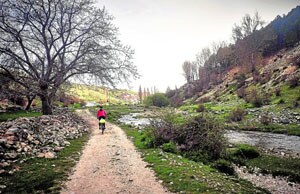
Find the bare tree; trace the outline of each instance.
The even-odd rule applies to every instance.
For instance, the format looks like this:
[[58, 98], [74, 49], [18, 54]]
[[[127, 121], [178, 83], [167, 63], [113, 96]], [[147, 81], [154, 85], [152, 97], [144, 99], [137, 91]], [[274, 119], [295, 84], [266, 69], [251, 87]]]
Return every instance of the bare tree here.
[[143, 100], [143, 94], [141, 85], [140, 84], [138, 94], [140, 102], [141, 104]]
[[235, 24], [232, 30], [232, 38], [236, 41], [240, 39], [242, 39], [248, 36], [254, 32], [258, 30], [264, 26], [266, 22], [263, 20], [262, 20], [257, 11], [253, 14], [255, 15], [252, 17], [248, 14], [245, 15], [242, 19], [239, 25]]
[[211, 50], [213, 54], [217, 54], [218, 50], [221, 48], [223, 48], [227, 46], [228, 44], [224, 41], [221, 41], [217, 42], [213, 42], [211, 45]]
[[198, 67], [199, 70], [199, 67], [203, 66], [204, 64], [209, 58], [212, 54], [212, 53], [209, 47], [206, 47], [202, 49], [196, 56], [196, 63]]
[[192, 67], [193, 69], [192, 65], [193, 66], [191, 62], [189, 61], [185, 61], [182, 66], [183, 71], [183, 75], [188, 83], [189, 83], [194, 80], [192, 72]]
[[[52, 114], [52, 100], [61, 84], [71, 77], [81, 76], [84, 78], [92, 78], [97, 79], [100, 83], [115, 86], [120, 81], [127, 81], [138, 76], [136, 67], [132, 64], [131, 60], [133, 52], [130, 47], [122, 45], [117, 37], [117, 29], [112, 23], [112, 16], [108, 14], [104, 8], [100, 9], [95, 7], [92, 0], [24, 0], [20, 1], [12, 0], [0, 1], [0, 54], [0, 68], [9, 74], [10, 79], [18, 83], [39, 96], [42, 102], [43, 114]], [[26, 81], [23, 77], [30, 78], [30, 82]]]

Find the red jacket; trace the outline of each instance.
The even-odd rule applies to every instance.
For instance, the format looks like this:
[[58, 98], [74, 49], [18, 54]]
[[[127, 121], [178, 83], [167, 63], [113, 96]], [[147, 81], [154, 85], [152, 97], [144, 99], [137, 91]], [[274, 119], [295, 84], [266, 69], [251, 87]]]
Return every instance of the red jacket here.
[[103, 110], [98, 110], [97, 116], [98, 120], [100, 116], [101, 117], [102, 116], [106, 118], [106, 114], [105, 110], [101, 109]]

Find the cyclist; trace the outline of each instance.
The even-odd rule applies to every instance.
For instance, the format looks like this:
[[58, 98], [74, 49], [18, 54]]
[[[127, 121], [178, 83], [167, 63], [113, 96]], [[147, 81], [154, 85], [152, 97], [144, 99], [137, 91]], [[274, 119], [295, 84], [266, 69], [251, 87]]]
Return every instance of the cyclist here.
[[97, 113], [97, 117], [99, 121], [99, 128], [99, 130], [101, 126], [100, 125], [101, 124], [105, 125], [104, 126], [104, 130], [106, 128], [105, 123], [106, 122], [101, 122], [101, 119], [104, 119], [105, 121], [106, 117], [106, 113], [102, 106], [100, 106], [98, 112]]

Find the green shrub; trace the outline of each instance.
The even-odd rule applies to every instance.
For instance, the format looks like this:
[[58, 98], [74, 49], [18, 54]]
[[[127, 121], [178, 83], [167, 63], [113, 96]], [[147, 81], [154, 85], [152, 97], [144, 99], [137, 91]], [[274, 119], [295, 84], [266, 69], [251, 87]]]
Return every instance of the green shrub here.
[[212, 166], [217, 169], [221, 172], [231, 175], [234, 175], [235, 173], [234, 168], [231, 162], [228, 161], [223, 159], [218, 159], [218, 160], [214, 162]]
[[173, 153], [177, 153], [177, 148], [176, 144], [172, 141], [171, 141], [167, 143], [164, 143], [161, 147], [163, 151]]
[[254, 89], [247, 94], [249, 95], [247, 95], [245, 100], [250, 103], [254, 106], [257, 107], [261, 107], [263, 105], [269, 104], [270, 102], [270, 97], [269, 99], [270, 95], [269, 94], [265, 92], [261, 93], [258, 93], [256, 89]]
[[237, 107], [239, 108], [234, 109], [230, 114], [229, 118], [230, 120], [235, 122], [242, 121], [246, 114], [246, 112], [243, 108]]
[[[179, 152], [186, 153], [196, 153], [198, 159], [198, 155], [205, 158], [209, 160], [219, 158], [224, 151], [226, 141], [224, 137], [224, 133], [223, 126], [221, 126], [219, 122], [212, 118], [207, 116], [205, 117], [199, 116], [188, 120], [187, 123], [181, 124], [176, 124], [175, 119], [177, 118], [170, 116], [169, 118], [165, 116], [160, 116], [161, 120], [159, 121], [153, 122], [154, 130], [153, 130], [155, 145], [159, 146], [165, 143], [168, 143], [172, 141], [178, 145]], [[191, 154], [187, 154], [192, 158]]]
[[73, 109], [74, 108], [76, 109], [81, 108], [81, 104], [77, 103], [74, 103], [73, 105]]
[[260, 156], [260, 154], [258, 150], [253, 146], [245, 144], [241, 144], [237, 146], [237, 149], [233, 151], [233, 156], [238, 157], [240, 157], [250, 159], [255, 158]]
[[165, 96], [166, 95], [162, 93], [158, 93], [147, 97], [144, 101], [144, 104], [147, 106], [151, 106], [164, 107], [169, 105], [170, 104], [169, 99]]
[[275, 96], [280, 96], [281, 94], [281, 89], [279, 88], [275, 88], [274, 91]]
[[203, 104], [199, 104], [196, 110], [196, 112], [204, 112], [205, 110], [205, 106]]

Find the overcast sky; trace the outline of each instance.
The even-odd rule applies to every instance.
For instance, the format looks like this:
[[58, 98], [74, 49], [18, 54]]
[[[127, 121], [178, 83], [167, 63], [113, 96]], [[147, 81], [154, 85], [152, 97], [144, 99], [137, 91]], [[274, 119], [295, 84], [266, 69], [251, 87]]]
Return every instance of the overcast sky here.
[[185, 60], [193, 61], [196, 55], [203, 47], [208, 46], [213, 42], [224, 41], [230, 41], [231, 33], [233, 24], [239, 22], [243, 16], [248, 12], [251, 16], [256, 10], [262, 18], [268, 22], [272, 21], [276, 16], [286, 14], [293, 8], [300, 4], [300, 0], [97, 0], [97, 5], [101, 7], [105, 6], [109, 13], [115, 17], [114, 23], [119, 29], [120, 39], [124, 44], [129, 45], [135, 50], [134, 63], [137, 66], [142, 77], [131, 84], [136, 92], [140, 84], [143, 87], [150, 87], [155, 86], [164, 93], [168, 85], [173, 88], [182, 86], [185, 81], [182, 75], [182, 65]]

